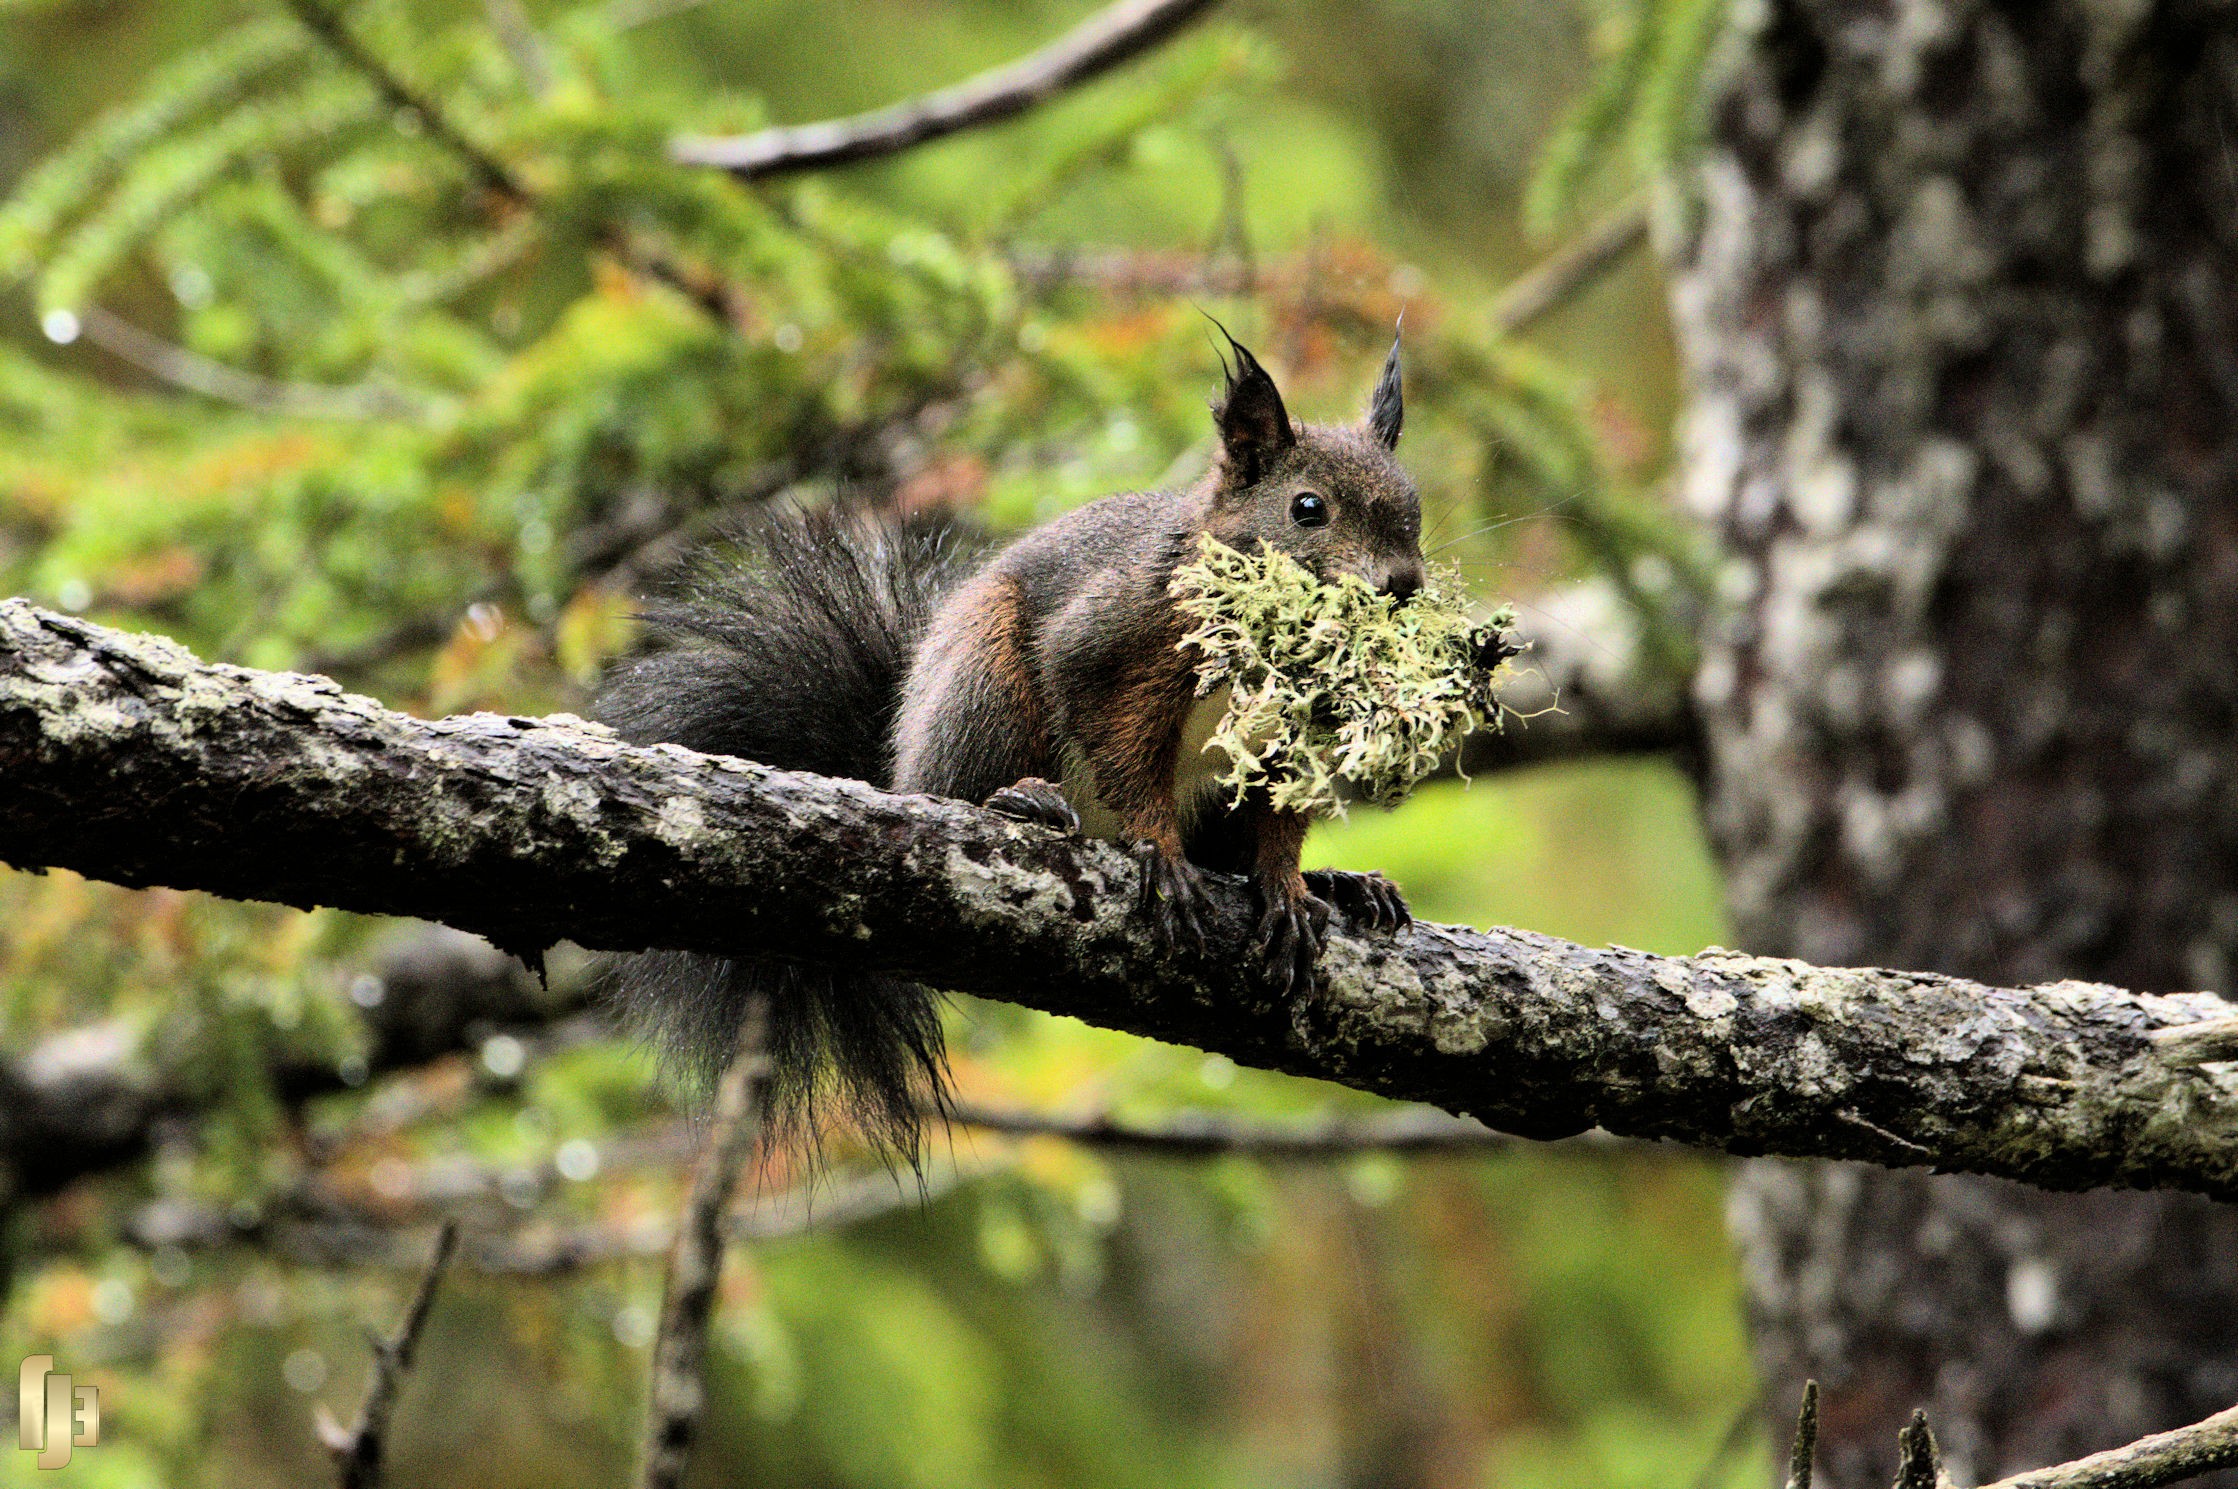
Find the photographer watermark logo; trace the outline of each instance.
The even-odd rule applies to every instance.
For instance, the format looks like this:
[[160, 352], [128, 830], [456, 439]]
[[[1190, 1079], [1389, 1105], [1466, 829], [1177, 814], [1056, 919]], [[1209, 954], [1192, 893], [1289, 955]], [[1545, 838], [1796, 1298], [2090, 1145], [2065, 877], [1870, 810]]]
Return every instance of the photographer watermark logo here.
[[19, 1380], [19, 1447], [39, 1454], [35, 1464], [42, 1469], [62, 1468], [69, 1462], [74, 1446], [93, 1446], [99, 1443], [100, 1419], [98, 1388], [90, 1386], [75, 1386], [70, 1375], [55, 1373], [53, 1355], [30, 1355], [22, 1364]]

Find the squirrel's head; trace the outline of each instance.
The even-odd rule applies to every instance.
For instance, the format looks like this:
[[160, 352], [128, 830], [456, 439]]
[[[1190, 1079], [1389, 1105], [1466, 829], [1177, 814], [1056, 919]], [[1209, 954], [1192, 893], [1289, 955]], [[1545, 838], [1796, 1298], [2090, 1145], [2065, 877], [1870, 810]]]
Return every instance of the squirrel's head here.
[[1400, 344], [1396, 337], [1363, 419], [1354, 425], [1292, 424], [1274, 381], [1249, 350], [1227, 338], [1235, 359], [1213, 412], [1222, 447], [1211, 476], [1210, 532], [1241, 552], [1256, 552], [1260, 540], [1292, 557], [1325, 582], [1350, 573], [1402, 601], [1424, 584], [1419, 496], [1394, 454], [1403, 421]]

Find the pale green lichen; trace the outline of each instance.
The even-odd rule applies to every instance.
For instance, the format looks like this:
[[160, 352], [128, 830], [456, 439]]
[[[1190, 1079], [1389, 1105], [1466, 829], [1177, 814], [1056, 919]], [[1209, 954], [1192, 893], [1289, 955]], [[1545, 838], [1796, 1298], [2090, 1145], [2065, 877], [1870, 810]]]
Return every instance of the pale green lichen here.
[[1497, 694], [1516, 649], [1508, 636], [1514, 615], [1504, 607], [1483, 620], [1472, 618], [1453, 576], [1439, 572], [1407, 603], [1397, 604], [1352, 574], [1324, 584], [1289, 556], [1263, 544], [1258, 554], [1244, 554], [1206, 533], [1195, 559], [1176, 571], [1170, 589], [1179, 607], [1197, 626], [1179, 644], [1197, 654], [1198, 697], [1229, 689], [1229, 704], [1204, 749], [1222, 751], [1230, 763], [1217, 779], [1238, 799], [1262, 788], [1277, 809], [1342, 815], [1348, 796], [1393, 805], [1435, 769], [1469, 731], [1499, 725]]

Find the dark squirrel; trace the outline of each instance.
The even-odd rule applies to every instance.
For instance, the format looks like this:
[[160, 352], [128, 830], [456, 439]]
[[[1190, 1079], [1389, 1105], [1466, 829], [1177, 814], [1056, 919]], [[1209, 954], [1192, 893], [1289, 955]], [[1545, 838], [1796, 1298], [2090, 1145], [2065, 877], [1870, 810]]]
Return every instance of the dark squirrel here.
[[[1166, 942], [1203, 945], [1206, 872], [1248, 875], [1262, 902], [1257, 954], [1278, 991], [1306, 988], [1333, 908], [1367, 928], [1397, 928], [1409, 919], [1397, 889], [1379, 875], [1300, 871], [1308, 818], [1250, 799], [1232, 805], [1199, 750], [1224, 701], [1196, 698], [1194, 661], [1177, 645], [1188, 628], [1167, 591], [1174, 569], [1194, 559], [1203, 532], [1246, 552], [1268, 542], [1326, 580], [1353, 573], [1401, 603], [1424, 583], [1418, 493], [1394, 456], [1404, 417], [1397, 341], [1359, 425], [1294, 425], [1273, 380], [1250, 352], [1229, 338], [1235, 360], [1213, 412], [1221, 446], [1209, 473], [1186, 491], [1114, 494], [1068, 513], [982, 558], [945, 527], [866, 521], [825, 509], [765, 518], [736, 533], [727, 555], [704, 559], [679, 594], [645, 613], [660, 649], [617, 672], [598, 709], [624, 736], [977, 802], [1012, 816], [1131, 843], [1144, 865], [1144, 910]], [[749, 990], [762, 989], [769, 1009], [770, 1112], [799, 1137], [823, 1105], [837, 1104], [874, 1140], [913, 1160], [923, 1114], [947, 1099], [937, 995], [908, 981], [785, 964], [653, 951], [622, 963], [616, 979], [626, 1004], [662, 1034], [673, 1058], [706, 1074], [727, 1054]]]

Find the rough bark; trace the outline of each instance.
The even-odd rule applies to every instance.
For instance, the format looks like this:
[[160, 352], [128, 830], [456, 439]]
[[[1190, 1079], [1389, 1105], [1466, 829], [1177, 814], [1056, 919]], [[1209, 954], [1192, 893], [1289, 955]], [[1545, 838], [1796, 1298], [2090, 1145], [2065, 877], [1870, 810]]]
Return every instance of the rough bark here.
[[1586, 948], [1527, 933], [1418, 924], [1397, 936], [1331, 935], [1312, 996], [1277, 1000], [1227, 948], [1244, 943], [1256, 910], [1241, 880], [1213, 886], [1212, 952], [1162, 951], [1138, 911], [1140, 873], [1130, 853], [934, 797], [909, 797], [669, 746], [637, 748], [580, 721], [482, 715], [426, 722], [388, 711], [323, 679], [201, 664], [178, 646], [0, 600], [0, 861], [248, 898], [437, 919], [533, 955], [564, 936], [586, 947], [773, 955], [893, 972], [1404, 1099], [1426, 1101], [1527, 1137], [1567, 1136], [1592, 1128], [1731, 1151], [1934, 1164], [2060, 1187], [2139, 1184], [2238, 1195], [2238, 1071], [2157, 1042], [2155, 1031], [2238, 1017], [2238, 1007], [2206, 995], [2146, 997], [2074, 982], [2016, 991], [1934, 976], [1833, 969], [1717, 951], [1682, 959]]
[[[1744, 945], [1819, 961], [1866, 960], [2008, 982], [2075, 975], [2149, 989], [2227, 986], [2238, 947], [2238, 505], [2238, 358], [2231, 352], [2238, 185], [2230, 170], [2238, 19], [2226, 5], [2159, 0], [1992, 5], [1936, 0], [1775, 0], [1736, 7], [1732, 51], [1712, 90], [1712, 144], [1693, 182], [1697, 219], [1675, 234], [1674, 300], [1695, 386], [1686, 439], [1689, 496], [1727, 544], [1733, 615], [1707, 643], [1695, 693], [1706, 731], [1706, 812]], [[1961, 1482], [2070, 1457], [2229, 1406], [2238, 1382], [2238, 1215], [2190, 1200], [2102, 1195], [2073, 1200], [1920, 1175], [1759, 1168], [1742, 1180], [1734, 1202], [1772, 1401], [1792, 1401], [1805, 1374], [1823, 1380], [1822, 1482], [1843, 1489], [1878, 1481], [1907, 1412], [1926, 1404]]]

